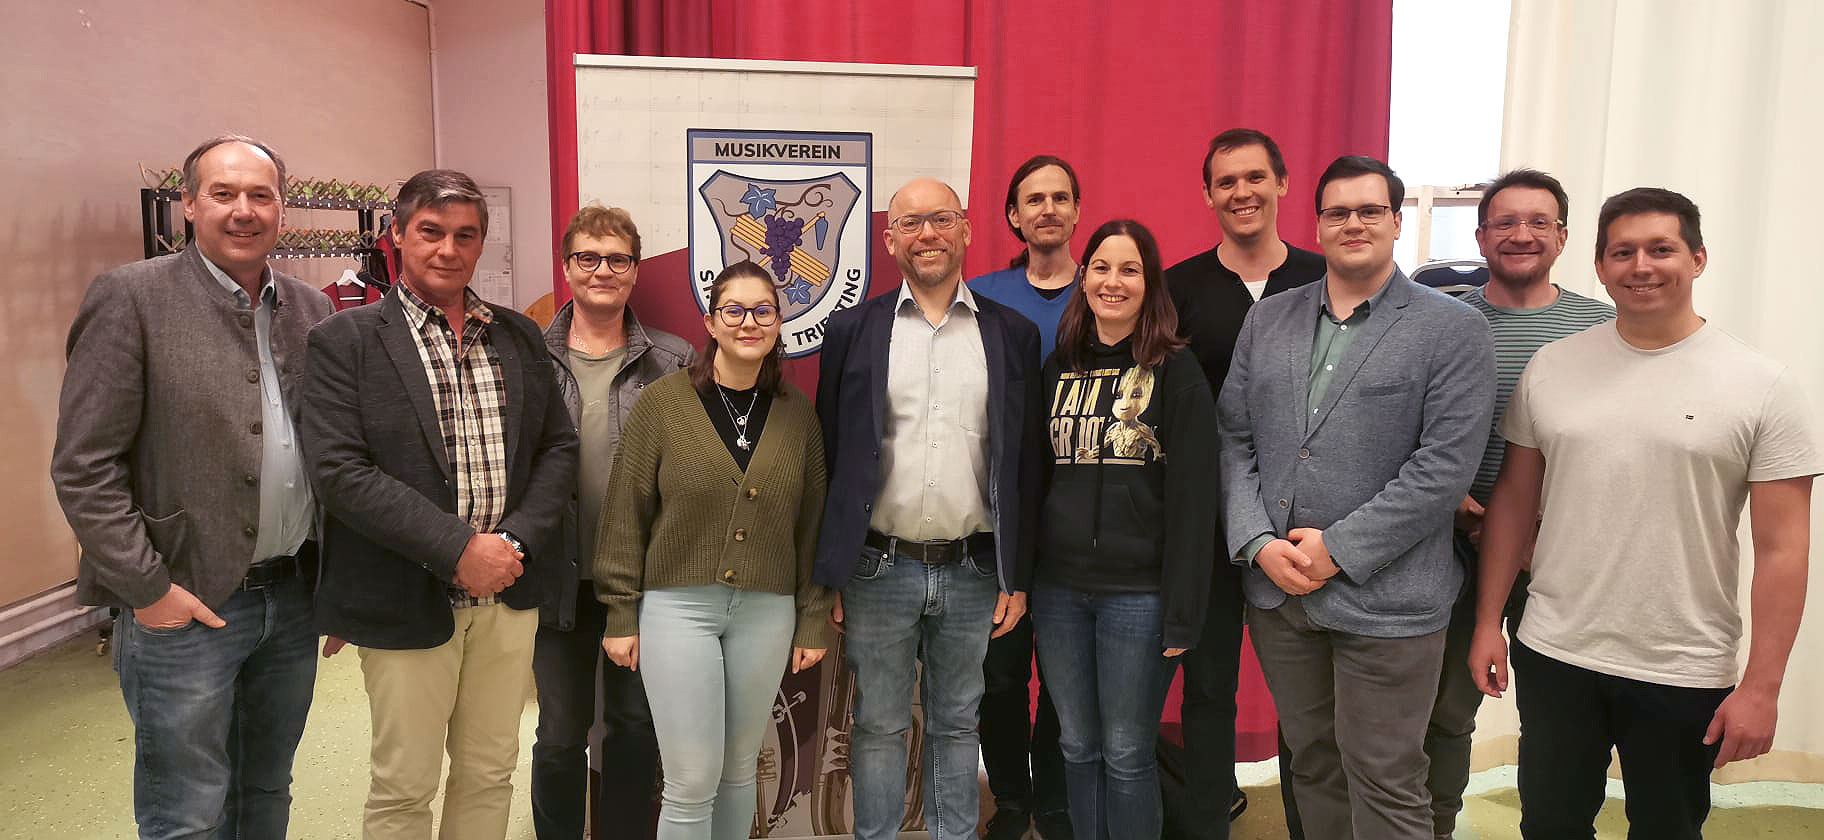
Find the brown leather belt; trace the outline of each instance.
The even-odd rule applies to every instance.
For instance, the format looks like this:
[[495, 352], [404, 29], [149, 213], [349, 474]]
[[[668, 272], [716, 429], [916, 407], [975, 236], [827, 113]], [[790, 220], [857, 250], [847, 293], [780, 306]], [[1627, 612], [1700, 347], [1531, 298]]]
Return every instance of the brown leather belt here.
[[929, 541], [924, 542], [894, 537], [869, 529], [864, 540], [865, 546], [884, 553], [895, 554], [917, 560], [926, 565], [945, 565], [961, 561], [967, 557], [983, 557], [992, 559], [994, 550], [994, 538], [992, 532], [979, 532], [962, 539]]

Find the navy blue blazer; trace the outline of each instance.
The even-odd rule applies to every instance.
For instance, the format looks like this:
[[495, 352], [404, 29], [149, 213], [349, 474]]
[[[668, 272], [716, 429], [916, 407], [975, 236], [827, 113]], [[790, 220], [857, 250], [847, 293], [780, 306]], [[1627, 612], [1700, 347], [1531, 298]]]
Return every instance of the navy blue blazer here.
[[[829, 468], [829, 488], [820, 534], [815, 575], [818, 582], [840, 590], [851, 578], [872, 518], [872, 507], [881, 486], [880, 453], [887, 399], [888, 353], [898, 293], [888, 292], [829, 317], [820, 356], [817, 402]], [[976, 294], [977, 319], [984, 347], [988, 378], [990, 511], [993, 517], [999, 582], [1003, 592], [1026, 592], [1030, 578], [1038, 509], [1043, 422], [1037, 326], [1013, 309]]]

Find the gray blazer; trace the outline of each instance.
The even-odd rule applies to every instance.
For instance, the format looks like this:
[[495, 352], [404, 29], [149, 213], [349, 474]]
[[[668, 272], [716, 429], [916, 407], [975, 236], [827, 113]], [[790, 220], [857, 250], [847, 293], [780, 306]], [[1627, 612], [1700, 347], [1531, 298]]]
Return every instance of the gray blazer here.
[[[138, 608], [152, 604], [176, 582], [216, 609], [234, 592], [250, 565], [259, 517], [258, 478], [262, 460], [259, 366], [253, 315], [210, 275], [196, 249], [138, 262], [104, 273], [90, 285], [70, 330], [51, 474], [62, 509], [81, 546], [77, 595], [82, 604]], [[297, 419], [296, 386], [302, 370], [306, 331], [333, 309], [325, 294], [274, 270], [278, 305], [272, 322], [272, 350], [286, 404]]]
[[[1324, 281], [1259, 301], [1247, 314], [1219, 400], [1224, 521], [1231, 558], [1261, 533], [1285, 537], [1293, 527], [1319, 528], [1341, 572], [1302, 603], [1317, 625], [1344, 632], [1391, 639], [1424, 635], [1444, 628], [1465, 577], [1451, 547], [1453, 514], [1473, 478], [1489, 433], [1496, 384], [1492, 340], [1484, 317], [1463, 302], [1412, 282], [1397, 267], [1384, 295], [1349, 348], [1320, 405], [1306, 406], [1310, 360]], [[1275, 609], [1288, 597], [1259, 568], [1244, 572], [1245, 596], [1257, 608]]]
[[[694, 350], [688, 342], [673, 334], [641, 325], [630, 306], [625, 312], [627, 341], [623, 366], [613, 381], [620, 413], [611, 426], [608, 450], [617, 453], [622, 429], [644, 386], [671, 372], [688, 366], [694, 358]], [[541, 624], [566, 632], [574, 627], [577, 590], [580, 585], [578, 564], [591, 562], [586, 558], [579, 558], [579, 502], [574, 493], [562, 521], [562, 549], [568, 570], [561, 573], [562, 581], [553, 600], [541, 612]], [[574, 428], [580, 421], [582, 402], [578, 383], [569, 365], [568, 336], [574, 316], [574, 300], [561, 306], [542, 335], [553, 365], [558, 387]], [[598, 516], [601, 498], [580, 502], [581, 515]]]

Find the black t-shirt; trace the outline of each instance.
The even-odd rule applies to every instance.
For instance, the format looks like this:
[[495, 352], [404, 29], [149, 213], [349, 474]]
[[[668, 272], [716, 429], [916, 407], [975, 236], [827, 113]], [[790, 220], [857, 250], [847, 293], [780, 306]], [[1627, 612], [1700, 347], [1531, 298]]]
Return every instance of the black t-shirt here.
[[[718, 384], [707, 393], [699, 391], [698, 394], [706, 412], [732, 457], [745, 474], [763, 429], [773, 396], [771, 392], [752, 388], [741, 390], [729, 389]], [[745, 426], [738, 425], [736, 419], [745, 414]], [[747, 447], [739, 446], [744, 439]]]
[[[1211, 390], [1218, 398], [1231, 361], [1234, 347], [1247, 312], [1255, 302], [1238, 274], [1222, 265], [1214, 248], [1175, 264], [1164, 273], [1167, 287], [1178, 313], [1180, 334], [1185, 337], [1204, 372]], [[1327, 270], [1322, 255], [1289, 245], [1285, 261], [1271, 272], [1262, 298], [1320, 280]]]

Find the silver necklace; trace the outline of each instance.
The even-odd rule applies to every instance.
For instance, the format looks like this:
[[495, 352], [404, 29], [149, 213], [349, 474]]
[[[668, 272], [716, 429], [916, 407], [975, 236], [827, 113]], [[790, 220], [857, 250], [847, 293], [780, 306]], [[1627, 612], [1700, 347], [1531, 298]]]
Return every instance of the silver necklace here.
[[737, 437], [735, 442], [738, 448], [745, 451], [750, 449], [751, 443], [745, 433], [749, 419], [756, 405], [759, 392], [756, 388], [746, 411], [737, 413], [734, 409], [725, 391], [718, 383], [716, 390], [730, 418], [737, 430]]

